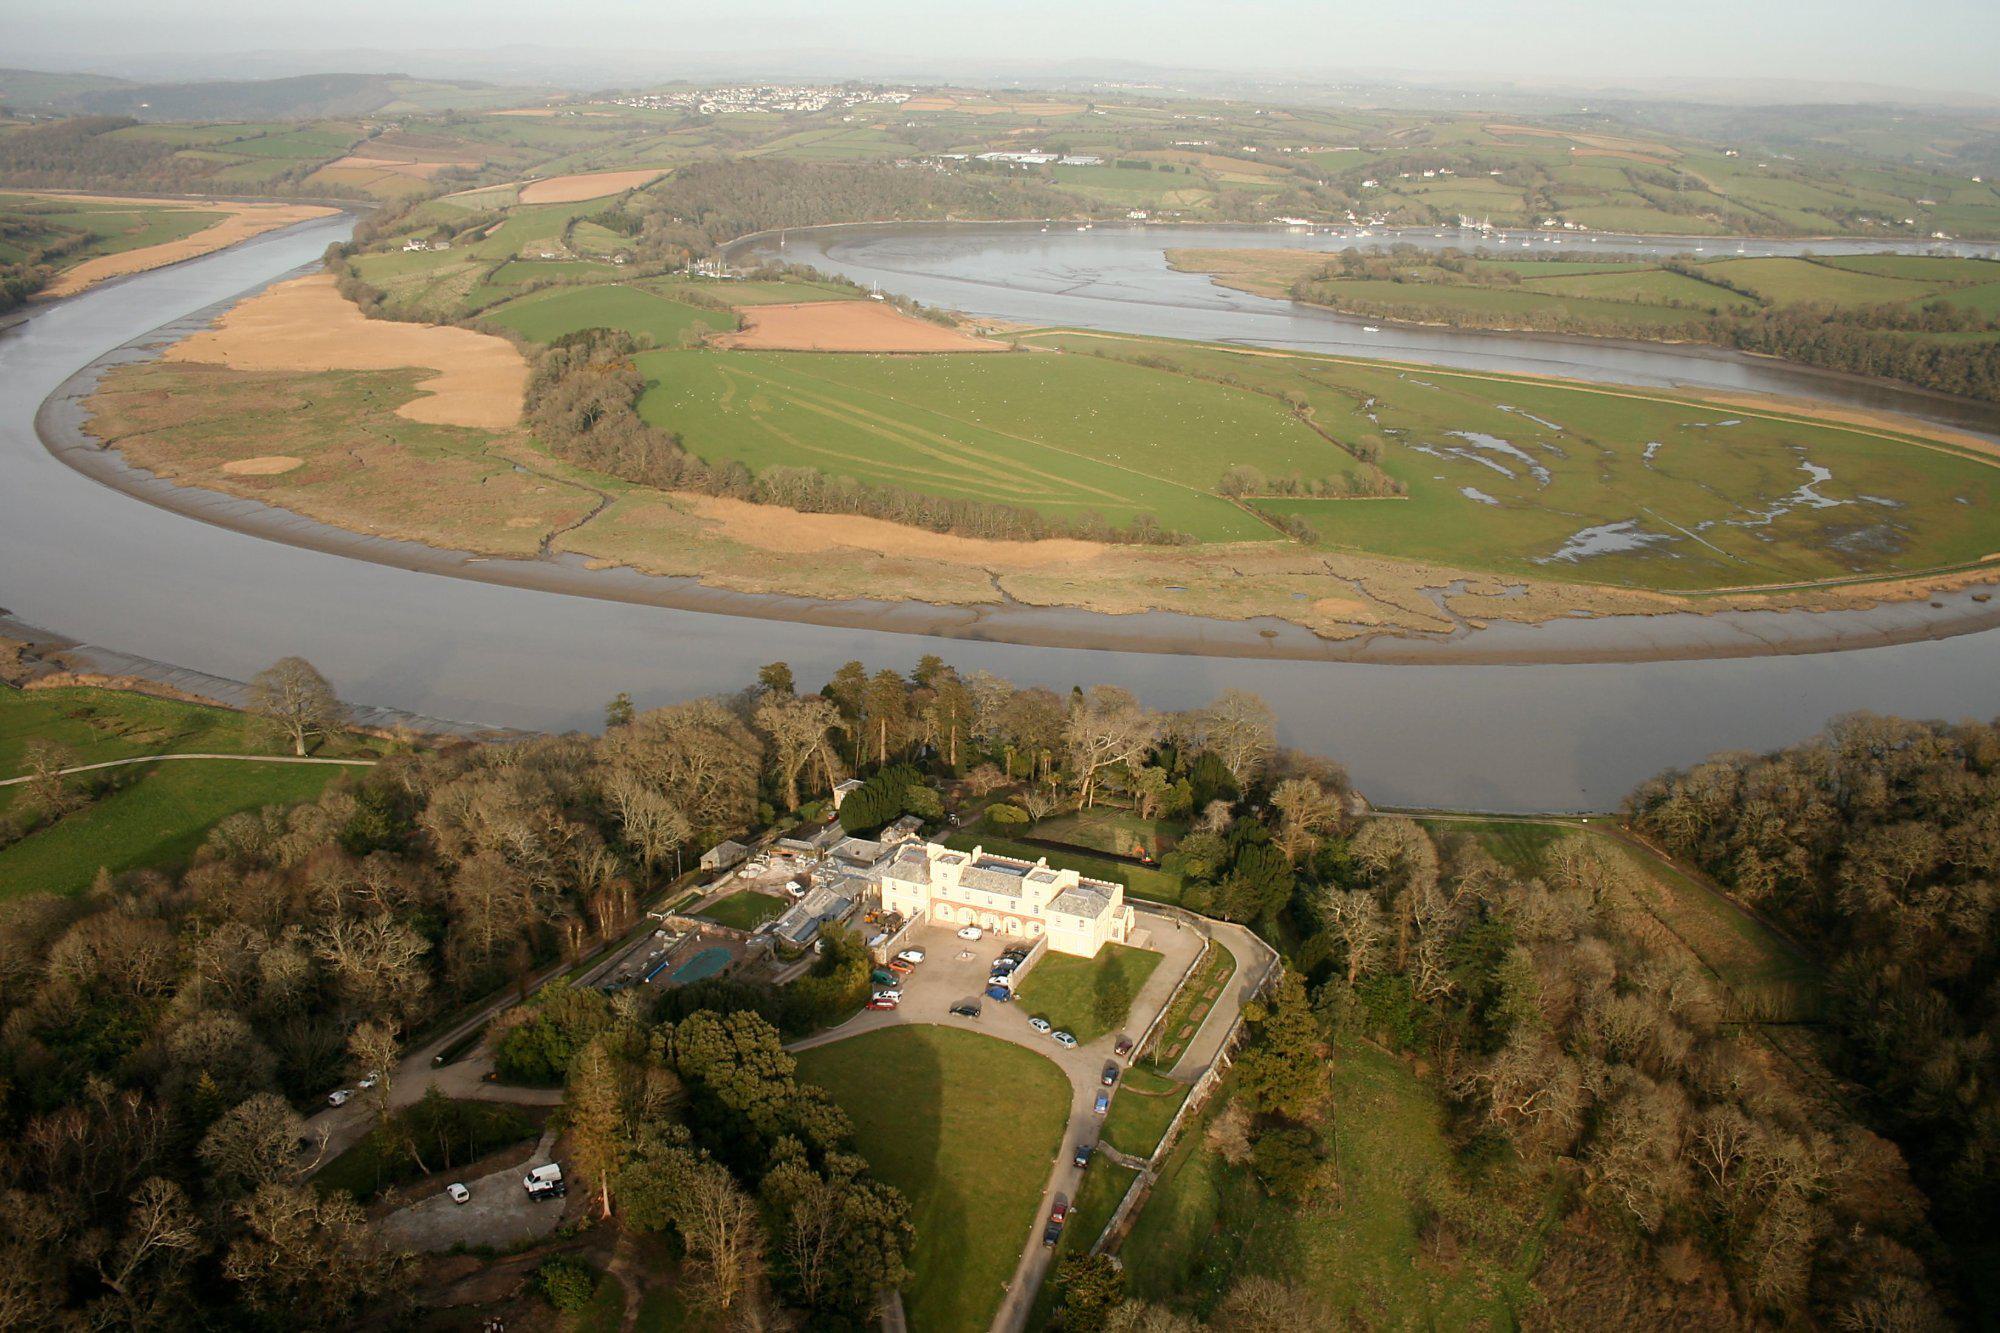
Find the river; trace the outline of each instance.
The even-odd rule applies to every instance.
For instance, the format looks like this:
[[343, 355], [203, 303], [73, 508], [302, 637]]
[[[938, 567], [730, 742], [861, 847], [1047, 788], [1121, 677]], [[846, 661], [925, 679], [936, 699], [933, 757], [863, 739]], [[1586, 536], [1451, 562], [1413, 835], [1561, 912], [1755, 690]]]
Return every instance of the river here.
[[701, 612], [618, 601], [615, 580], [597, 597], [483, 581], [485, 568], [439, 552], [421, 569], [368, 559], [247, 534], [137, 500], [68, 466], [42, 445], [33, 422], [41, 403], [104, 353], [241, 296], [314, 260], [347, 224], [337, 219], [262, 238], [207, 258], [112, 283], [46, 309], [0, 337], [0, 609], [93, 646], [238, 680], [288, 652], [312, 659], [348, 699], [446, 719], [540, 729], [595, 726], [605, 700], [622, 689], [646, 706], [743, 686], [762, 663], [783, 658], [811, 685], [849, 659], [906, 669], [932, 651], [966, 671], [984, 668], [1024, 684], [1121, 683], [1160, 709], [1195, 706], [1227, 688], [1252, 689], [1273, 703], [1286, 742], [1339, 758], [1376, 802], [1506, 810], [1610, 809], [1638, 779], [1721, 748], [1769, 748], [1808, 736], [1834, 714], [1864, 708], [1920, 716], [1990, 716], [2000, 709], [2000, 635], [1990, 632], [1840, 653], [1624, 664], [1416, 665], [1272, 660], [1038, 646]]
[[[1166, 249], [1279, 248], [1324, 251], [1406, 244], [1431, 249], [1484, 247], [1497, 257], [1633, 254], [1666, 257], [1702, 248], [1701, 258], [1896, 253], [1911, 249], [1867, 241], [1602, 237], [1516, 233], [1504, 248], [1470, 233], [1426, 229], [1369, 236], [1298, 234], [1275, 228], [1096, 224], [1086, 233], [1069, 224], [992, 223], [950, 226], [872, 225], [815, 229], [755, 238], [735, 249], [742, 260], [768, 256], [806, 264], [933, 305], [1004, 320], [1418, 362], [1473, 370], [1549, 375], [1600, 382], [1780, 395], [1917, 416], [2000, 438], [2000, 407], [1712, 347], [1393, 325], [1221, 287], [1204, 274], [1174, 271], [1166, 263]], [[1922, 252], [2000, 260], [2000, 245], [1939, 242]]]

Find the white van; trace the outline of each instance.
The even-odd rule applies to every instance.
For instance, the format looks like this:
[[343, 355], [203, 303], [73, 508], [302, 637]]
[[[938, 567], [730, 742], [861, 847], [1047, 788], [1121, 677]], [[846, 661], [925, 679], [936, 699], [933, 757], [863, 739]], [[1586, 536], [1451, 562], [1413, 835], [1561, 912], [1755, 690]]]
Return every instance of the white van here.
[[566, 1193], [566, 1186], [560, 1164], [551, 1163], [533, 1168], [524, 1178], [524, 1188], [532, 1199], [562, 1198]]

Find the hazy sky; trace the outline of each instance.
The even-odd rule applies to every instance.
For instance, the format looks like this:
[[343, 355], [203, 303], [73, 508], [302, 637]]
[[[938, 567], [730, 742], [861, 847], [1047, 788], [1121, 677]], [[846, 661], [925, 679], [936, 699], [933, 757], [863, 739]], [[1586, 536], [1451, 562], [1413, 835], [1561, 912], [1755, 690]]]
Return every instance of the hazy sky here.
[[575, 49], [728, 52], [824, 50], [944, 60], [1080, 60], [1114, 58], [1215, 69], [1322, 69], [1444, 72], [1573, 82], [1656, 76], [1802, 79], [1883, 83], [2000, 95], [2000, 0], [1924, 0], [1901, 4], [1854, 0], [1517, 0], [1403, 2], [1399, 0], [1011, 0], [1007, 3], [878, 0], [319, 0], [0, 0], [0, 64], [50, 52], [148, 53], [354, 47], [477, 49], [522, 44]]

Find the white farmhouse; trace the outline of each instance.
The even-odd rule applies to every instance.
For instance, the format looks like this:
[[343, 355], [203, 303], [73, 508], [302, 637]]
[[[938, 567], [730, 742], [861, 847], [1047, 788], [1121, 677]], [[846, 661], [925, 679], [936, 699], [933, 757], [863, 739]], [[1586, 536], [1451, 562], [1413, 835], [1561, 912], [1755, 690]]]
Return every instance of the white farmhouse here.
[[1046, 936], [1051, 951], [1093, 958], [1106, 943], [1125, 943], [1135, 921], [1133, 910], [1125, 904], [1123, 885], [1083, 878], [1073, 869], [1050, 868], [1045, 859], [1032, 863], [985, 853], [980, 847], [969, 853], [930, 843], [910, 842], [879, 868], [883, 908], [914, 920], [928, 920], [943, 926], [973, 925], [1000, 935], [1033, 939]]

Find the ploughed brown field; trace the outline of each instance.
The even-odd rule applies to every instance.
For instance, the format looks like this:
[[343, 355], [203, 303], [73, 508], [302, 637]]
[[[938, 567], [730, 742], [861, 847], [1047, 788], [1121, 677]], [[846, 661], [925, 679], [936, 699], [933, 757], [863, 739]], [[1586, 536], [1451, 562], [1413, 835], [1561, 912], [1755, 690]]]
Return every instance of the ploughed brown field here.
[[423, 394], [398, 408], [398, 415], [425, 423], [503, 429], [519, 421], [528, 371], [521, 355], [507, 340], [461, 328], [370, 320], [336, 290], [332, 275], [320, 274], [281, 283], [228, 311], [213, 328], [194, 335], [166, 351], [166, 359], [221, 364], [237, 369], [262, 371], [385, 370], [422, 366], [439, 372], [417, 384]]
[[662, 174], [659, 168], [559, 176], [530, 182], [519, 189], [519, 201], [523, 204], [538, 204], [578, 202], [616, 194], [650, 183]]
[[895, 353], [986, 352], [1007, 350], [1005, 345], [907, 315], [887, 303], [868, 300], [839, 300], [746, 307], [741, 311], [746, 325], [741, 331], [712, 338], [713, 345], [735, 349]]

